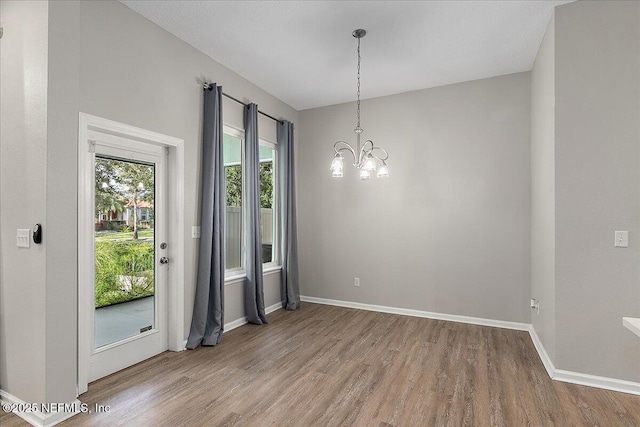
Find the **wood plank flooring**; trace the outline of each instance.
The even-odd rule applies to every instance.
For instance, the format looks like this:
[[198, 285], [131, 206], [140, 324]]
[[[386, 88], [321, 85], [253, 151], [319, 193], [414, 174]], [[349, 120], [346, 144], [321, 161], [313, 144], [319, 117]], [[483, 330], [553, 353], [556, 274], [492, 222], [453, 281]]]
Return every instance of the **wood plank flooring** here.
[[[280, 310], [269, 315], [270, 324], [263, 326], [246, 325], [226, 333], [219, 346], [178, 353], [168, 352], [91, 384], [88, 392], [79, 398], [91, 407], [96, 403], [112, 407], [109, 413], [79, 414], [60, 426], [456, 426], [640, 426], [640, 396], [551, 381], [548, 376], [527, 333], [501, 329], [304, 303], [298, 312]], [[27, 425], [13, 415], [1, 414], [0, 421], [3, 427]]]

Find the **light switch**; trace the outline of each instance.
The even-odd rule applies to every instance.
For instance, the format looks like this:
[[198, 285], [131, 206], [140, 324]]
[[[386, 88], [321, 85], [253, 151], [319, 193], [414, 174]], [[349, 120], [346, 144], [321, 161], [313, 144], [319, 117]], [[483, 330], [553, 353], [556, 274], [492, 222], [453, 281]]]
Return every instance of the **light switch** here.
[[30, 234], [31, 230], [29, 229], [17, 229], [17, 247], [22, 248], [29, 248], [30, 246]]
[[191, 228], [192, 234], [192, 238], [195, 239], [200, 238], [201, 232], [201, 227], [199, 226], [192, 226], [192, 230]]
[[628, 231], [615, 231], [615, 242], [614, 246], [617, 247], [624, 247], [624, 248], [628, 247]]

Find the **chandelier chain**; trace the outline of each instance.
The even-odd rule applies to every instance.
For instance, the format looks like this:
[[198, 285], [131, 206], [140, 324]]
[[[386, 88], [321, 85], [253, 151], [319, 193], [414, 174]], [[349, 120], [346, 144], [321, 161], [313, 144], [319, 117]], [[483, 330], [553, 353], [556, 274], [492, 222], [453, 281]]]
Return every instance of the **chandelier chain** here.
[[357, 39], [357, 125], [356, 130], [361, 130], [360, 123], [360, 71], [361, 65], [360, 67], [361, 62], [360, 47], [360, 38]]

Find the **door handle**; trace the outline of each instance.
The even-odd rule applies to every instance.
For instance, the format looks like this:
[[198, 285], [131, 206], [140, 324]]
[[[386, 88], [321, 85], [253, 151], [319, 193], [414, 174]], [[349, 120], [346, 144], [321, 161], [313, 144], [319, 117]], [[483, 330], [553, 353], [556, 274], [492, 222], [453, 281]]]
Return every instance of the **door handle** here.
[[167, 264], [169, 263], [169, 259], [166, 257], [161, 257], [160, 260], [160, 264]]

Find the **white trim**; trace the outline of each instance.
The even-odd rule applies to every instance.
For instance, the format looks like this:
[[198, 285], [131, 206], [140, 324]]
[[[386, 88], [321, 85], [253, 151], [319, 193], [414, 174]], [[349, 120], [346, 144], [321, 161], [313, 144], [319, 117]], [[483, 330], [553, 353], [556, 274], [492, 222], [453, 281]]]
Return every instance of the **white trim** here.
[[623, 318], [623, 326], [625, 327], [637, 335], [640, 336], [640, 318], [624, 317]]
[[244, 129], [239, 128], [225, 122], [223, 122], [223, 134], [227, 134], [232, 137], [240, 139], [244, 139], [245, 132]]
[[[81, 412], [80, 408], [84, 405], [77, 399], [69, 403], [69, 405], [74, 405], [75, 411], [71, 412], [58, 412], [44, 413], [39, 410], [31, 412], [14, 412], [12, 413], [34, 426], [43, 427], [49, 427], [60, 423], [68, 419]], [[26, 406], [30, 405], [13, 395], [3, 390], [0, 390], [0, 401], [4, 404], [12, 404]]]
[[162, 146], [168, 150], [169, 158], [168, 166], [171, 186], [170, 196], [168, 206], [169, 234], [168, 238], [171, 261], [168, 278], [168, 311], [167, 346], [170, 351], [183, 351], [184, 309], [184, 278], [185, 274], [184, 249], [184, 237], [185, 151], [184, 140], [80, 112], [79, 116], [78, 163], [78, 348], [78, 395], [86, 392], [88, 388], [89, 358], [91, 351], [90, 332], [88, 328], [91, 323], [92, 307], [84, 307], [82, 302], [89, 300], [88, 290], [79, 284], [92, 274], [93, 261], [83, 262], [84, 257], [93, 251], [89, 238], [93, 233], [93, 210], [92, 206], [93, 178], [93, 157], [95, 149], [88, 140], [91, 131], [103, 132], [112, 135], [129, 137], [140, 141]]
[[603, 389], [626, 393], [637, 395], [640, 395], [640, 383], [617, 379], [569, 371], [558, 369], [556, 369], [552, 378], [553, 380], [575, 384]]
[[[224, 328], [223, 334], [241, 326], [248, 323], [247, 317], [243, 317], [233, 321], [225, 323]], [[281, 301], [277, 303], [265, 308], [265, 314], [269, 314], [284, 307]], [[187, 340], [183, 340], [183, 347], [186, 348]]]
[[[225, 323], [224, 328], [224, 333], [228, 332], [247, 323], [248, 323], [247, 317], [243, 317], [233, 321]], [[265, 314], [269, 314], [284, 307], [281, 301], [277, 303], [265, 308]]]
[[[225, 282], [224, 285], [226, 286], [242, 282], [247, 278], [246, 271], [242, 273], [225, 278]], [[279, 273], [282, 269], [282, 265], [273, 265], [263, 269], [263, 277], [274, 274]]]
[[243, 282], [246, 278], [247, 277], [246, 272], [242, 271], [244, 272], [227, 277], [225, 277], [225, 286], [236, 283], [241, 282]]
[[265, 308], [265, 314], [269, 314], [283, 308], [284, 306], [282, 302], [278, 302], [274, 304]]
[[241, 205], [240, 209], [241, 217], [242, 238], [240, 256], [240, 267], [231, 269], [225, 269], [225, 285], [226, 283], [226, 276], [229, 275], [230, 281], [232, 283], [239, 281], [239, 276], [246, 276], [246, 266], [247, 232], [245, 234], [247, 218], [247, 205], [246, 201], [247, 191], [247, 185], [245, 177], [245, 154], [246, 148], [245, 133], [244, 129], [240, 129], [223, 122], [223, 140], [225, 134], [240, 141], [240, 156], [241, 178]]
[[171, 145], [169, 149], [169, 159], [168, 163], [169, 177], [174, 186], [173, 191], [169, 191], [169, 233], [168, 238], [171, 245], [171, 264], [169, 264], [168, 309], [168, 348], [172, 351], [183, 351], [185, 347], [181, 346], [184, 336], [184, 302], [185, 292], [184, 288], [185, 266], [185, 222], [184, 217], [185, 195], [185, 140], [175, 139], [176, 145]]
[[80, 121], [87, 125], [90, 130], [105, 131], [112, 133], [129, 136], [142, 141], [156, 142], [162, 145], [173, 147], [177, 146], [185, 142], [181, 139], [137, 127], [96, 116], [80, 112]]
[[282, 266], [280, 265], [271, 265], [273, 266], [265, 267], [263, 270], [263, 276], [271, 275], [277, 273], [278, 273], [282, 270]]
[[529, 334], [541, 360], [550, 378], [554, 379], [554, 373], [556, 369], [552, 361], [537, 334], [533, 326], [534, 325], [530, 325]]
[[92, 265], [82, 262], [88, 253], [94, 253], [89, 236], [93, 233], [94, 229], [91, 219], [93, 215], [91, 196], [93, 191], [92, 186], [94, 181], [93, 160], [95, 149], [95, 142], [88, 139], [91, 117], [80, 112], [79, 118], [78, 153], [78, 285], [78, 323], [77, 327], [78, 333], [77, 351], [78, 367], [77, 390], [80, 395], [88, 390], [89, 361], [91, 350], [90, 328], [86, 325], [91, 325], [91, 307], [82, 303], [90, 298], [88, 287], [79, 286], [85, 278], [93, 276]]
[[247, 318], [248, 317], [243, 317], [233, 321], [225, 323], [224, 328], [223, 334], [239, 327], [243, 325], [248, 323]]
[[281, 227], [281, 221], [280, 192], [281, 183], [279, 179], [279, 170], [280, 166], [279, 161], [279, 153], [277, 143], [272, 142], [262, 138], [259, 138], [259, 145], [273, 150], [273, 154], [272, 163], [273, 167], [272, 171], [273, 183], [273, 193], [272, 210], [273, 214], [272, 219], [272, 261], [267, 263], [263, 263], [264, 269], [269, 269], [281, 266], [281, 262], [282, 262], [280, 253], [281, 241], [280, 229]]
[[555, 367], [538, 336], [532, 324], [529, 332], [534, 345], [545, 368], [549, 376], [553, 380], [603, 389], [637, 395], [640, 395], [640, 383], [600, 376], [559, 369]]
[[432, 312], [410, 309], [376, 305], [353, 302], [313, 297], [305, 296], [301, 296], [301, 301], [329, 305], [373, 311], [386, 313], [441, 320], [493, 327], [525, 331], [529, 330], [530, 324], [481, 318]]

